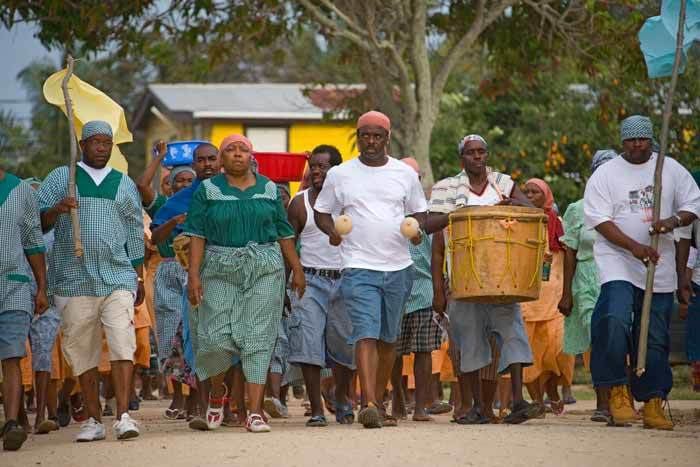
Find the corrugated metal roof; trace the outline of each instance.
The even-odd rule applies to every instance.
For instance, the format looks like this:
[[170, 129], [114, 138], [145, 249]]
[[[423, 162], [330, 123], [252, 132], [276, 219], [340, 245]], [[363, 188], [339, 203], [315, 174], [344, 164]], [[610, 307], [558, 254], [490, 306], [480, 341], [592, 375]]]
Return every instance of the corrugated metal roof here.
[[181, 83], [176, 84], [149, 84], [149, 90], [172, 112], [191, 112], [194, 118], [282, 118], [292, 116], [296, 119], [320, 119], [324, 116], [322, 109], [314, 105], [303, 93], [306, 86], [299, 84], [264, 84], [242, 83], [202, 84]]

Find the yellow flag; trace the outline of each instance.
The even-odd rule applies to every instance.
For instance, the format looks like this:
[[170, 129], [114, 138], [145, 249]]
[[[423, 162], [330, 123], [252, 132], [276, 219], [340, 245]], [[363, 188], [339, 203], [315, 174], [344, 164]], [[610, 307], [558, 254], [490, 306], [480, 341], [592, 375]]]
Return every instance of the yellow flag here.
[[[110, 160], [108, 165], [126, 174], [128, 170], [128, 163], [119, 149], [118, 144], [132, 142], [133, 137], [127, 126], [124, 110], [121, 106], [100, 90], [85, 82], [73, 74], [69, 80], [68, 87], [72, 101], [76, 136], [79, 140], [84, 123], [93, 120], [104, 120], [112, 127], [114, 144]], [[62, 80], [68, 70], [64, 69], [50, 76], [44, 83], [43, 92], [45, 98], [49, 103], [59, 107], [66, 114], [65, 102], [61, 86]]]

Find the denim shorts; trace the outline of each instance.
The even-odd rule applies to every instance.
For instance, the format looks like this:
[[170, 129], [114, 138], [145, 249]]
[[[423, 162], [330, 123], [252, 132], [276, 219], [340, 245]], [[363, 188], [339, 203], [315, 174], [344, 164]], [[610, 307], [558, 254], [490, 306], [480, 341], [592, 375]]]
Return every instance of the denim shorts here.
[[406, 302], [410, 294], [414, 276], [413, 265], [402, 270], [389, 272], [350, 268], [343, 270], [341, 281], [341, 294], [353, 327], [351, 336], [347, 343], [354, 344], [361, 339], [376, 339], [389, 343], [393, 343], [397, 341]]
[[25, 311], [19, 310], [0, 311], [0, 360], [4, 360], [12, 358], [21, 358], [26, 356], [26, 348], [25, 346], [29, 333], [32, 315]]
[[33, 371], [52, 372], [52, 354], [58, 331], [60, 324], [60, 315], [55, 307], [50, 307], [45, 312], [40, 315], [36, 315], [32, 320], [29, 332], [32, 355], [32, 363]]
[[326, 367], [336, 363], [354, 370], [353, 346], [348, 343], [353, 328], [345, 308], [343, 298], [340, 292], [340, 279], [335, 279], [312, 273], [306, 273], [306, 290], [304, 296], [299, 300], [295, 294], [291, 294], [292, 308], [292, 313], [289, 319], [289, 328], [288, 332], [290, 351], [288, 359], [290, 363], [305, 364]]

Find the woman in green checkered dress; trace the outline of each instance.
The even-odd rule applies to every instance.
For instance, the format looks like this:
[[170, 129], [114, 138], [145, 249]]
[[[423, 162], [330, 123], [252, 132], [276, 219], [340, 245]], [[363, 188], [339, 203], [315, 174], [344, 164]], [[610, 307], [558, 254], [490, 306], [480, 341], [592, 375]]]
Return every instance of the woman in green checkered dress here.
[[211, 378], [211, 391], [206, 421], [211, 430], [221, 425], [228, 389], [224, 383], [224, 375], [230, 367], [234, 355], [240, 355], [251, 405], [245, 428], [252, 432], [270, 431], [262, 416], [264, 387], [282, 313], [285, 281], [285, 260], [292, 271], [292, 288], [302, 295], [305, 287], [304, 275], [294, 247], [294, 232], [289, 223], [275, 183], [251, 170], [252, 145], [248, 139], [237, 134], [225, 138], [220, 149], [224, 173], [202, 182], [194, 195], [183, 232], [191, 237], [188, 288], [190, 302], [197, 308], [191, 311], [198, 314], [196, 334], [197, 338], [196, 371], [200, 380]]

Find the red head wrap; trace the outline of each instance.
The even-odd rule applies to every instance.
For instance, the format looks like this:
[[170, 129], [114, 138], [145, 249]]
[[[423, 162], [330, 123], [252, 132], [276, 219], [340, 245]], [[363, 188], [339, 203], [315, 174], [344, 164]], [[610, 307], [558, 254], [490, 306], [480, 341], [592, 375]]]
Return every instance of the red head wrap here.
[[563, 246], [559, 240], [564, 234], [562, 223], [553, 208], [554, 201], [553, 194], [549, 185], [544, 180], [537, 178], [532, 178], [527, 181], [526, 184], [533, 184], [539, 188], [543, 193], [545, 197], [545, 202], [543, 208], [548, 217], [548, 232], [549, 248], [552, 253], [563, 250]]
[[375, 125], [385, 129], [389, 133], [391, 129], [390, 119], [384, 114], [380, 112], [376, 111], [369, 111], [359, 117], [357, 124], [358, 129], [368, 125]]

